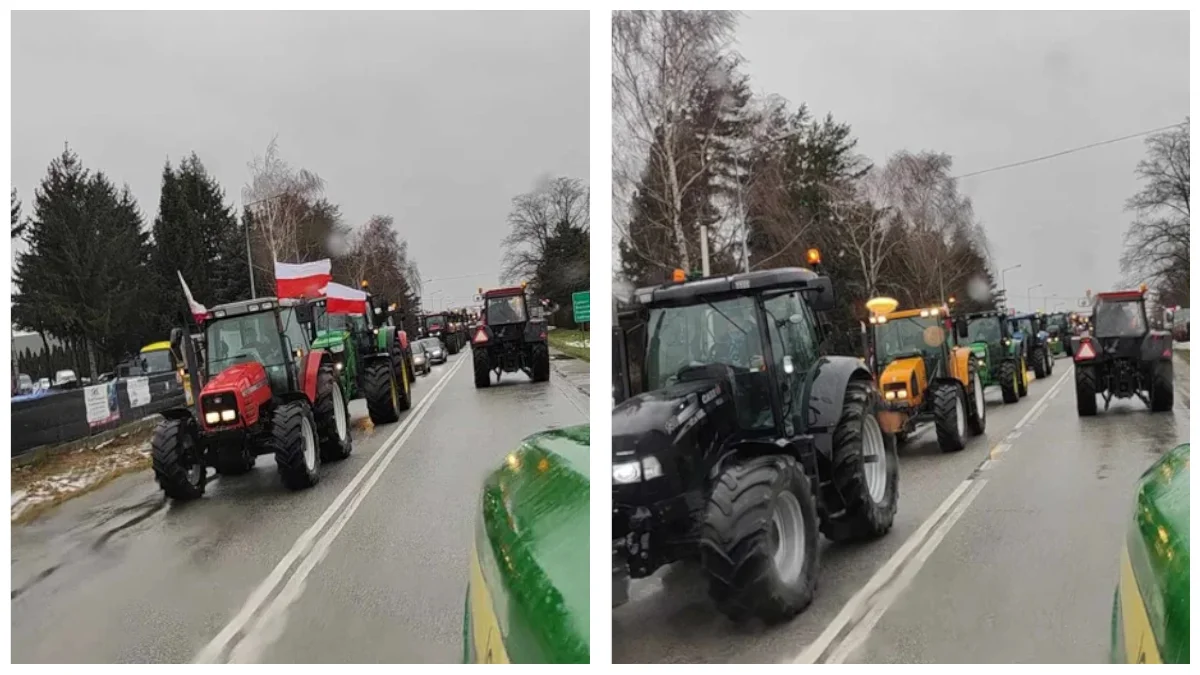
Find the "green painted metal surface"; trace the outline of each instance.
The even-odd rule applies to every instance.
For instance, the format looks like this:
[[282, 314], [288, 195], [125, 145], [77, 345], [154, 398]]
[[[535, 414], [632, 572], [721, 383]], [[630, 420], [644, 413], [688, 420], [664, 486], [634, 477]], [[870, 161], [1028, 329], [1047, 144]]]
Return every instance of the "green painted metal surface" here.
[[538, 433], [524, 440], [484, 481], [477, 520], [475, 548], [488, 603], [487, 607], [474, 607], [470, 587], [464, 619], [464, 661], [491, 660], [476, 650], [473, 615], [481, 613], [493, 614], [503, 643], [503, 660], [519, 663], [589, 663], [589, 516], [590, 510], [589, 429], [587, 425]]
[[[1139, 479], [1126, 538], [1126, 548], [1133, 577], [1163, 663], [1189, 663], [1190, 656], [1190, 444], [1182, 444], [1163, 456]], [[1114, 657], [1130, 645], [1118, 643], [1117, 636], [1120, 628], [1114, 624]], [[1122, 606], [1118, 599], [1113, 621], [1133, 608]]]

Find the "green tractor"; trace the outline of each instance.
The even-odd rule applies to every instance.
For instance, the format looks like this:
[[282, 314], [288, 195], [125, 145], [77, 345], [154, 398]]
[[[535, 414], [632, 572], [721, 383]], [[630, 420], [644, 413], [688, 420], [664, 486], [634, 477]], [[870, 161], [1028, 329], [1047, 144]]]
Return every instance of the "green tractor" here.
[[1063, 355], [1072, 356], [1070, 338], [1072, 334], [1071, 323], [1068, 314], [1061, 312], [1049, 314], [1045, 318], [1045, 329], [1048, 333], [1047, 348], [1051, 357], [1056, 358]]
[[386, 303], [368, 295], [364, 310], [360, 308], [353, 312], [329, 311], [327, 301], [323, 299], [316, 302], [314, 308], [315, 326], [314, 348], [325, 349], [333, 358], [335, 374], [347, 400], [362, 398], [366, 400], [369, 415], [374, 425], [397, 422], [400, 413], [410, 408], [412, 403], [410, 388], [413, 376], [404, 333], [384, 320]]
[[995, 385], [1000, 387], [1004, 403], [1014, 403], [1028, 394], [1028, 377], [1022, 336], [1013, 333], [1011, 323], [1002, 312], [993, 310], [959, 315], [956, 319], [956, 331], [959, 343], [967, 345], [975, 354], [980, 367], [979, 372], [984, 388]]

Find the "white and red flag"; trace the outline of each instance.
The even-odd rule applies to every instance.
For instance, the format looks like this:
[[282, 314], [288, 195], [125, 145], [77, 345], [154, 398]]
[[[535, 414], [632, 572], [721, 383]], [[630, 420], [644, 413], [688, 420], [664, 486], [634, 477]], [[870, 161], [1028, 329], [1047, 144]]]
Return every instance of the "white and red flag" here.
[[195, 300], [180, 271], [177, 269], [177, 274], [181, 283], [191, 312], [193, 317], [198, 324], [201, 324], [206, 317], [208, 312], [207, 308]]
[[326, 303], [326, 312], [330, 314], [364, 314], [367, 310], [367, 294], [362, 291], [333, 282], [329, 282], [325, 289]]
[[320, 297], [324, 288], [331, 280], [331, 263], [329, 258], [316, 261], [296, 264], [275, 262], [276, 290], [277, 297], [284, 298], [313, 299]]

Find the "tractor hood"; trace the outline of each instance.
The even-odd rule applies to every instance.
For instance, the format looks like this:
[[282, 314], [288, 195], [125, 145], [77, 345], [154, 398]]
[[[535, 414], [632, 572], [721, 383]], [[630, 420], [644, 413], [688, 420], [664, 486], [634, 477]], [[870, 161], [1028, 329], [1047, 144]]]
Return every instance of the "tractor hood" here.
[[257, 362], [246, 362], [233, 364], [210, 379], [203, 388], [202, 394], [221, 392], [233, 392], [241, 396], [248, 396], [251, 390], [265, 383], [267, 379], [267, 374], [263, 366]]
[[343, 346], [350, 335], [349, 331], [335, 330], [328, 330], [324, 331], [320, 331], [311, 345], [312, 349], [321, 349], [332, 352], [340, 351], [334, 347]]
[[981, 341], [974, 342], [969, 345], [969, 349], [973, 352], [976, 358], [986, 363], [988, 358], [988, 343]]
[[925, 367], [922, 358], [913, 356], [901, 358], [893, 361], [886, 366], [879, 379], [879, 386], [885, 392], [891, 389], [906, 389], [911, 397], [914, 393], [910, 386], [914, 379], [914, 374]]
[[[692, 401], [698, 402], [701, 395], [718, 387], [721, 383], [716, 377], [677, 383], [667, 388], [643, 393], [624, 401], [613, 409], [612, 428], [614, 452], [628, 443], [636, 446], [638, 438], [656, 431], [667, 432], [669, 423], [680, 416]], [[617, 442], [621, 438], [626, 442]], [[621, 449], [634, 449], [629, 447]]]

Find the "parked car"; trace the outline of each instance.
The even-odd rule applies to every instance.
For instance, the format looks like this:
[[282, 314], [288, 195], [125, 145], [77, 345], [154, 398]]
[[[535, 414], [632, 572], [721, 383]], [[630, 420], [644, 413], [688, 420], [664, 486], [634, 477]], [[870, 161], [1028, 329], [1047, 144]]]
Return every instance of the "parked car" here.
[[18, 375], [16, 386], [16, 395], [23, 395], [31, 393], [34, 391], [34, 383], [30, 375], [23, 373]]
[[427, 356], [427, 361], [433, 364], [445, 364], [448, 358], [448, 351], [444, 343], [439, 338], [433, 337], [421, 339], [419, 342], [423, 344], [425, 348]]
[[38, 380], [35, 386], [36, 389], [41, 390], [46, 390], [51, 388], [51, 383], [49, 378], [42, 377]]
[[61, 388], [73, 388], [78, 386], [78, 378], [74, 370], [66, 369], [57, 371], [54, 378], [54, 387]]

